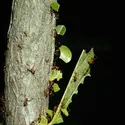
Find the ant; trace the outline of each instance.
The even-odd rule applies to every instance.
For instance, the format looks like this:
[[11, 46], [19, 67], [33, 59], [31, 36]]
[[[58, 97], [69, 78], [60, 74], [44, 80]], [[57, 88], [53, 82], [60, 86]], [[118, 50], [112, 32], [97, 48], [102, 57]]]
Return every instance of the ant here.
[[35, 68], [35, 64], [31, 69], [26, 66], [27, 70], [33, 74], [34, 74], [36, 69]]
[[59, 69], [61, 68], [58, 66], [53, 66], [52, 69], [60, 70]]
[[74, 82], [78, 81], [77, 80], [77, 77], [78, 75], [75, 71], [74, 76]]
[[60, 42], [56, 42], [55, 45], [55, 56], [59, 57], [58, 56], [60, 55], [60, 51], [59, 48], [61, 45], [61, 43]]
[[5, 100], [3, 91], [1, 95], [0, 93], [0, 114], [4, 116], [5, 110]]
[[24, 100], [23, 105], [24, 107], [28, 105], [28, 101], [31, 101], [33, 99], [28, 100], [28, 98], [24, 98], [26, 99]]
[[56, 32], [57, 31], [54, 31], [53, 36], [53, 40], [55, 40], [57, 35]]
[[51, 120], [51, 117], [47, 114], [46, 115], [48, 122], [48, 124]]
[[53, 92], [53, 86], [54, 82], [53, 81], [49, 81], [49, 95], [52, 96]]
[[49, 81], [49, 86], [44, 90], [44, 94], [47, 98], [50, 94], [51, 97], [53, 93], [53, 86], [54, 82], [53, 81]]
[[[53, 109], [53, 114], [54, 116], [57, 110], [57, 106], [55, 105]], [[51, 120], [51, 117], [47, 114], [46, 115], [48, 122], [48, 124]]]
[[53, 110], [54, 116], [56, 112], [58, 107], [55, 105], [53, 109]]
[[28, 98], [25, 98], [23, 105], [23, 106], [27, 106], [28, 104]]
[[66, 108], [64, 106], [64, 102], [61, 103], [61, 108]]
[[49, 91], [48, 86], [44, 91], [45, 98], [46, 97], [48, 97], [49, 93]]
[[94, 64], [95, 62], [94, 58], [91, 58], [90, 62], [89, 60], [89, 64]]
[[54, 28], [51, 32], [51, 35], [54, 41], [56, 41], [57, 34], [55, 29]]
[[96, 55], [95, 59], [93, 56], [88, 63], [91, 64], [95, 64], [95, 61], [98, 57]]
[[99, 57], [95, 56], [95, 59], [93, 56], [88, 63], [91, 64], [95, 64], [95, 60]]
[[29, 124], [32, 125], [34, 124], [34, 121], [33, 121]]
[[55, 14], [55, 17], [57, 21], [59, 19], [59, 15], [56, 11], [51, 8], [50, 9], [50, 13], [53, 18], [53, 14]]

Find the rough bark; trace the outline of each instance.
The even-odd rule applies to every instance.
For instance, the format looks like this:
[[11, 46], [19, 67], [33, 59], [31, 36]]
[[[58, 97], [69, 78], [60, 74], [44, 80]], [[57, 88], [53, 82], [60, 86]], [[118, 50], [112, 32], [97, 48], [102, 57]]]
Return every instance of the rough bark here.
[[50, 11], [49, 0], [13, 0], [12, 7], [11, 19], [9, 28], [8, 33], [8, 44], [6, 53], [5, 76], [5, 95], [6, 125], [38, 125], [38, 119], [40, 115], [45, 115], [45, 111], [48, 107], [48, 97], [45, 97], [44, 92], [45, 88], [47, 88], [48, 84], [48, 75], [51, 69], [53, 61], [53, 57], [55, 46], [52, 36], [55, 25], [55, 17], [51, 15]]

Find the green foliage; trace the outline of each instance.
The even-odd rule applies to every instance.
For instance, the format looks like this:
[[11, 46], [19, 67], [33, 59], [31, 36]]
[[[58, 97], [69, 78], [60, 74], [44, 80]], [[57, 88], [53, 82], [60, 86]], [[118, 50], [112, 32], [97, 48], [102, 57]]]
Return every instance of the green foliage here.
[[62, 111], [64, 115], [68, 116], [69, 114], [67, 110], [67, 109], [69, 105], [72, 101], [72, 99], [73, 95], [78, 93], [78, 88], [81, 83], [83, 84], [85, 79], [85, 77], [90, 76], [91, 76], [90, 73], [90, 66], [89, 62], [90, 62], [93, 57], [94, 59], [94, 52], [92, 47], [91, 49], [87, 54], [85, 50], [83, 50], [79, 59], [73, 72], [68, 84], [66, 89], [61, 100], [56, 112], [52, 120], [48, 125], [58, 124], [63, 122], [63, 119], [61, 113]]
[[51, 8], [57, 12], [59, 11], [59, 9], [60, 5], [56, 2], [55, 1], [51, 3], [50, 6]]
[[54, 81], [56, 79], [58, 82], [62, 77], [62, 72], [59, 70], [54, 69], [52, 70], [51, 71], [49, 75], [49, 81]]
[[41, 116], [41, 119], [39, 124], [37, 125], [47, 125], [48, 124], [48, 120], [43, 116]]
[[60, 89], [57, 83], [54, 83], [53, 88], [54, 92], [58, 92]]
[[60, 25], [56, 26], [56, 31], [58, 35], [62, 35], [63, 36], [64, 35], [66, 31], [66, 27], [63, 25]]
[[47, 109], [46, 113], [51, 117], [52, 120], [53, 114], [53, 110]]
[[69, 63], [71, 61], [72, 55], [71, 51], [70, 50], [67, 46], [61, 45], [63, 46], [59, 47], [60, 53], [60, 57], [59, 58], [63, 60], [65, 63]]
[[[55, 116], [56, 116], [54, 120], [53, 120], [47, 125], [52, 125], [57, 124], [65, 122], [64, 121], [62, 117], [61, 112], [58, 112], [58, 113], [53, 116]], [[54, 117], [53, 117], [53, 118], [54, 118]]]

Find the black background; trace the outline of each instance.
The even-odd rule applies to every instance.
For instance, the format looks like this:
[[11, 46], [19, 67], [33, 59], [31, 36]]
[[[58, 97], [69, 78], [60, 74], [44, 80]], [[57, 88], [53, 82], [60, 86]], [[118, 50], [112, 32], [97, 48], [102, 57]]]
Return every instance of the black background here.
[[[94, 125], [98, 123], [101, 124], [105, 122], [111, 122], [112, 108], [112, 92], [111, 88], [112, 78], [112, 57], [113, 53], [112, 42], [112, 4], [108, 1], [89, 1], [77, 0], [79, 1], [73, 0], [59, 0], [60, 5], [58, 25], [59, 24], [65, 25], [67, 29], [66, 34], [62, 37], [60, 37], [59, 42], [64, 45], [68, 46], [72, 52], [73, 56], [71, 62], [67, 64], [63, 63], [60, 64], [64, 75], [63, 79], [60, 82], [61, 91], [56, 94], [50, 99], [55, 103], [51, 103], [51, 107], [56, 104], [63, 93], [71, 74], [80, 55], [83, 49], [90, 50], [91, 47], [94, 47], [94, 51], [97, 57], [95, 64], [91, 66], [91, 77], [87, 77], [84, 85], [80, 85], [78, 95], [73, 95], [73, 103], [69, 106], [70, 112], [70, 117], [64, 118], [65, 122], [59, 125], [71, 125], [69, 124], [77, 125], [90, 125], [88, 124]], [[3, 4], [0, 5], [1, 7], [0, 14], [1, 12], [1, 22], [0, 37], [1, 41], [0, 46], [0, 83], [1, 87], [0, 88], [0, 92], [3, 92], [4, 80], [3, 70], [4, 64], [4, 55], [6, 48], [6, 35], [8, 28], [10, 16], [11, 0], [5, 0]]]

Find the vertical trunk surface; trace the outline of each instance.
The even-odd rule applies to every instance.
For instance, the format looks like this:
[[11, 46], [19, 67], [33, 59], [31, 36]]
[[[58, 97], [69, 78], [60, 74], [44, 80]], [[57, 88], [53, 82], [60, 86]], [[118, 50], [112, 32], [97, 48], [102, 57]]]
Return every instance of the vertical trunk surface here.
[[47, 88], [48, 84], [48, 75], [52, 66], [54, 50], [55, 49], [54, 42], [52, 36], [55, 26], [55, 17], [51, 15], [50, 11], [49, 0], [13, 0], [11, 17], [10, 26], [8, 32], [8, 48], [6, 52], [5, 76], [5, 99], [6, 121], [6, 125], [32, 125], [37, 125], [39, 116], [41, 115], [45, 115], [45, 109], [48, 108], [48, 97], [45, 97], [44, 92], [45, 88]]

